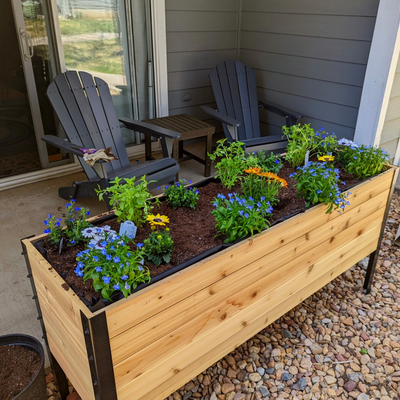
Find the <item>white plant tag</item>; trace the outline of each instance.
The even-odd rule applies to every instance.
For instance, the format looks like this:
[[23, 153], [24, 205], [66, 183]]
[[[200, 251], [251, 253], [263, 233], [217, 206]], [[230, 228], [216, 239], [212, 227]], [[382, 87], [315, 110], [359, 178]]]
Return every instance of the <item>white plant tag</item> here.
[[305, 155], [305, 158], [304, 165], [307, 165], [309, 161], [309, 150], [308, 150]]
[[133, 236], [133, 238], [135, 238], [137, 230], [137, 227], [133, 222], [129, 221], [124, 221], [120, 226], [119, 235], [126, 235]]

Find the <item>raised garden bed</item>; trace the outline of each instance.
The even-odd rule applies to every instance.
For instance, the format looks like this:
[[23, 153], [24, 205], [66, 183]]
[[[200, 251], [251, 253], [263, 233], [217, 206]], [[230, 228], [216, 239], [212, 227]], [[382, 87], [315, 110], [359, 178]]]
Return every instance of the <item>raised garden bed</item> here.
[[[326, 206], [321, 204], [289, 219], [249, 239], [244, 240], [163, 279], [133, 294], [127, 298], [94, 312], [90, 311], [33, 245], [45, 235], [22, 241], [34, 280], [51, 352], [82, 398], [111, 400], [116, 399], [163, 399], [203, 370], [291, 309], [363, 258], [376, 251], [379, 246], [388, 206], [398, 170], [394, 166], [378, 176], [367, 180], [351, 189], [350, 204], [342, 215], [337, 213], [325, 214]], [[375, 260], [373, 256], [368, 271], [373, 272]]]

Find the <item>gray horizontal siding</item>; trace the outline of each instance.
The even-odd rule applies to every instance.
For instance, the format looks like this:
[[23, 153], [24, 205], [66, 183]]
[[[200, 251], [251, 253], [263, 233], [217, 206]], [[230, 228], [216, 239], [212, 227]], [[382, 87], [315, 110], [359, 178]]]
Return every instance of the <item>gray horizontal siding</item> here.
[[[208, 76], [209, 71], [219, 62], [228, 59], [233, 59], [237, 58], [238, 18], [238, 0], [166, 0], [167, 48], [169, 103], [169, 111], [171, 115], [185, 113], [210, 122], [209, 116], [202, 111], [199, 106], [205, 104], [214, 104], [214, 98]], [[190, 94], [191, 101], [182, 101], [182, 94]]]
[[286, 0], [243, 0], [242, 10], [243, 12], [247, 11], [271, 13], [298, 14], [327, 15], [336, 15], [341, 16], [345, 15], [368, 16], [376, 17], [379, 3], [377, 0], [344, 0], [326, 1], [304, 0], [300, 1]]
[[[318, 0], [304, 0], [300, 2], [281, 0], [260, 1], [256, 0], [243, 0], [239, 60], [255, 69], [259, 98], [293, 109], [304, 115], [303, 122], [310, 123], [316, 128], [322, 127], [329, 132], [334, 132], [340, 137], [353, 138], [367, 62], [370, 48], [379, 0], [361, 0], [325, 2]], [[262, 129], [264, 133], [273, 134], [280, 130], [279, 122], [266, 113], [261, 113]]]

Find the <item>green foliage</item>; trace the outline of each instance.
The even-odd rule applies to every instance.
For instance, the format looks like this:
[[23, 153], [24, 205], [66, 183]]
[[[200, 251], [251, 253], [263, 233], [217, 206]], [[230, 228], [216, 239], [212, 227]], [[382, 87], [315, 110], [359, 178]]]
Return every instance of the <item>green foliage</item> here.
[[[199, 191], [194, 187], [189, 188], [185, 187], [186, 180], [180, 180], [174, 184], [165, 187], [165, 192], [166, 202], [174, 209], [181, 207], [187, 207], [192, 209], [196, 208], [199, 197]], [[189, 180], [189, 185], [191, 182]]]
[[243, 171], [246, 173], [241, 182], [241, 188], [243, 193], [246, 198], [253, 199], [257, 202], [262, 198], [266, 199], [272, 205], [276, 204], [279, 200], [278, 197], [280, 189], [287, 186], [287, 182], [271, 172], [264, 172], [258, 167], [254, 167]]
[[61, 228], [61, 219], [49, 214], [48, 219], [44, 221], [48, 228], [44, 232], [48, 234], [48, 239], [50, 243], [54, 245], [59, 244], [62, 238], [67, 245], [68, 246], [75, 246], [79, 241], [86, 240], [82, 233], [82, 231], [92, 225], [87, 221], [87, 217], [90, 213], [87, 207], [76, 207], [75, 204], [76, 200], [72, 199], [69, 203], [65, 204], [66, 210], [65, 212], [61, 214], [64, 219], [65, 228]]
[[336, 136], [334, 134], [330, 135], [321, 129], [317, 132], [307, 124], [303, 125], [300, 124], [289, 127], [283, 126], [283, 134], [288, 138], [288, 144], [286, 149], [287, 155], [285, 157], [293, 169], [305, 163], [304, 162], [307, 151], [309, 151], [310, 157], [315, 154], [318, 156], [325, 155], [332, 151], [336, 148], [337, 144]]
[[148, 238], [144, 240], [145, 254], [146, 260], [151, 262], [158, 266], [162, 263], [169, 263], [170, 261], [172, 252], [174, 247], [174, 243], [170, 235], [168, 227], [164, 231], [152, 231], [148, 237]]
[[262, 149], [260, 151], [249, 154], [246, 160], [246, 164], [245, 168], [254, 167], [258, 167], [265, 171], [271, 172], [275, 174], [278, 174], [283, 165], [282, 161], [279, 155], [273, 153], [269, 153]]
[[89, 279], [93, 279], [93, 286], [96, 291], [100, 291], [102, 296], [109, 301], [113, 292], [120, 290], [126, 298], [131, 292], [132, 288], [135, 289], [139, 283], [150, 281], [150, 274], [148, 270], [144, 265], [144, 252], [142, 243], [138, 243], [135, 249], [131, 250], [129, 245], [133, 237], [121, 236], [111, 233], [105, 232], [102, 240], [97, 244], [91, 243], [88, 248], [78, 254], [77, 257], [78, 264], [75, 270], [76, 276], [83, 277], [84, 283]]
[[244, 144], [238, 141], [229, 143], [225, 139], [217, 141], [217, 147], [213, 154], [209, 154], [210, 159], [214, 162], [217, 158], [221, 158], [216, 165], [216, 172], [215, 176], [220, 179], [223, 186], [225, 188], [231, 189], [239, 179], [245, 167], [245, 157]]
[[234, 193], [230, 193], [227, 197], [219, 193], [213, 204], [216, 208], [211, 212], [215, 216], [216, 224], [216, 230], [226, 236], [225, 243], [233, 242], [236, 240], [261, 231], [270, 226], [268, 219], [271, 216], [272, 208], [269, 202], [264, 197], [257, 202], [250, 198], [241, 197]]
[[368, 354], [368, 350], [364, 348], [360, 349], [360, 354]]
[[334, 209], [340, 211], [339, 209], [344, 210], [345, 206], [350, 204], [346, 199], [349, 194], [341, 193], [338, 186], [339, 178], [339, 170], [333, 168], [328, 164], [324, 162], [309, 162], [306, 166], [297, 168], [297, 172], [291, 175], [296, 181], [296, 187], [300, 195], [305, 199], [307, 207], [321, 202], [328, 205], [326, 213], [330, 213]]
[[340, 146], [337, 155], [338, 160], [343, 166], [346, 172], [353, 174], [359, 179], [364, 179], [378, 174], [387, 167], [386, 165], [389, 161], [389, 155], [384, 149], [362, 145], [357, 147], [353, 145], [354, 146]]
[[104, 196], [109, 196], [109, 202], [115, 209], [115, 214], [118, 218], [118, 222], [125, 221], [133, 221], [137, 226], [141, 226], [145, 222], [145, 218], [153, 207], [155, 205], [147, 201], [151, 196], [151, 195], [147, 187], [148, 183], [144, 176], [135, 182], [135, 177], [131, 178], [122, 178], [116, 177], [113, 181], [109, 181], [112, 185], [102, 190], [96, 190], [99, 200], [103, 200]]

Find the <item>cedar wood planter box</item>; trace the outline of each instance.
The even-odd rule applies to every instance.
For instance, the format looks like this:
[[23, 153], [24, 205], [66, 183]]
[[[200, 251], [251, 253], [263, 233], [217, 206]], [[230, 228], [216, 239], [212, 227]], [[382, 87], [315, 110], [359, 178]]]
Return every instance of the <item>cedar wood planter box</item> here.
[[377, 255], [398, 169], [393, 167], [383, 173], [367, 180], [351, 189], [350, 204], [342, 215], [336, 212], [325, 214], [326, 205], [320, 204], [253, 237], [242, 241], [187, 268], [94, 313], [90, 311], [34, 247], [33, 243], [45, 235], [22, 241], [32, 273], [51, 353], [83, 399], [120, 400], [145, 399], [152, 400], [164, 398], [325, 285], [370, 253]]

